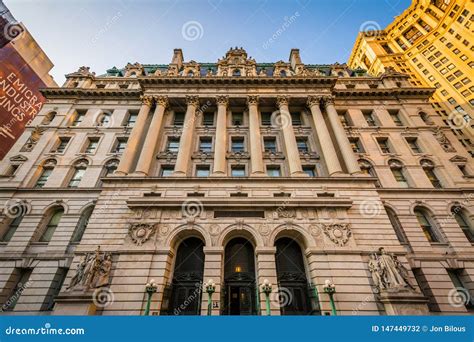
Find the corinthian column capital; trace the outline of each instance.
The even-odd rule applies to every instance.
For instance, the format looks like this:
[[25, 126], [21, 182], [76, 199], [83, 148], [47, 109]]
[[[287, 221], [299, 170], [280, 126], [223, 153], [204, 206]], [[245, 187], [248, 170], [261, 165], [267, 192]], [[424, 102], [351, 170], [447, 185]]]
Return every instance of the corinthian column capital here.
[[324, 95], [323, 100], [325, 106], [331, 105], [334, 105], [334, 101], [335, 99], [333, 95], [327, 95], [329, 96], [325, 96]]
[[199, 97], [194, 95], [187, 95], [186, 97], [186, 101], [187, 105], [199, 106]]
[[160, 96], [154, 96], [155, 103], [158, 105], [160, 105], [166, 108], [167, 107], [169, 103], [168, 96], [162, 95], [158, 95]]
[[289, 97], [287, 96], [280, 95], [278, 96], [277, 97], [277, 103], [279, 106], [286, 105], [286, 107], [289, 103]]
[[315, 105], [320, 105], [322, 98], [321, 96], [309, 96], [307, 100], [307, 106], [310, 108]]
[[253, 96], [248, 96], [247, 99], [247, 103], [249, 106], [252, 105], [258, 105], [259, 99], [259, 97], [255, 95], [251, 95]]
[[153, 103], [153, 96], [147, 95], [143, 95], [139, 97], [141, 98], [140, 99], [142, 103], [143, 104], [149, 106], [151, 106]]
[[222, 95], [216, 97], [216, 102], [218, 106], [227, 106], [228, 104], [228, 96]]

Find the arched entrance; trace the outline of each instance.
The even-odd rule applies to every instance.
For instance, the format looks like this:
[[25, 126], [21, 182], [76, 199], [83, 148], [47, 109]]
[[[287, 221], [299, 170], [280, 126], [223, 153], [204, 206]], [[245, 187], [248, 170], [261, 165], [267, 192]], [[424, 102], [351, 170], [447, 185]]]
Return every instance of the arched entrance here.
[[252, 315], [257, 314], [256, 295], [255, 257], [253, 245], [247, 239], [238, 237], [233, 239], [226, 245], [224, 259], [224, 283], [222, 303], [223, 303], [222, 314], [227, 315]]
[[170, 291], [170, 301], [168, 309], [168, 314], [177, 315], [200, 315], [200, 310], [204, 265], [204, 253], [203, 249], [204, 245], [200, 238], [192, 237], [181, 242], [178, 248], [175, 262], [172, 282], [168, 291]]
[[311, 297], [311, 289], [308, 283], [306, 275], [302, 252], [300, 246], [294, 239], [283, 237], [276, 241], [276, 263], [278, 283], [280, 294], [282, 299], [280, 308], [282, 315], [306, 315], [314, 313], [311, 304], [310, 295]]

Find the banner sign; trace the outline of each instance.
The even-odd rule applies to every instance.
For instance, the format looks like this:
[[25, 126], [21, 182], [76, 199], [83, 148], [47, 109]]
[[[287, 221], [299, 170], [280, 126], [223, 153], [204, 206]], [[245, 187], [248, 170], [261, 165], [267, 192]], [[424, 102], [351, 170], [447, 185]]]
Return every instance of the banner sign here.
[[6, 44], [3, 48], [0, 48], [0, 160], [2, 159], [25, 129], [25, 127], [36, 116], [45, 100], [43, 96], [40, 94], [39, 89], [47, 86], [10, 44]]

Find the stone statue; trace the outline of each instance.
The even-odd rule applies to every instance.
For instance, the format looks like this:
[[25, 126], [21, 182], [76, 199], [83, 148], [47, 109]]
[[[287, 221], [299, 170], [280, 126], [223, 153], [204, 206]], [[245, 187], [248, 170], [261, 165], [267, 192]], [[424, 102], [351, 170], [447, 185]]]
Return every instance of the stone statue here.
[[96, 288], [108, 285], [110, 282], [110, 274], [112, 266], [112, 258], [110, 253], [101, 253], [99, 245], [97, 249], [94, 253], [86, 254], [77, 267], [76, 272], [72, 278], [70, 283], [67, 288], [67, 291], [74, 289], [78, 289], [86, 291], [92, 288]]
[[82, 259], [80, 263], [78, 265], [76, 269], [76, 273], [74, 275], [71, 279], [70, 283], [65, 290], [69, 290], [73, 288], [82, 282], [84, 275], [85, 266], [87, 265], [87, 255], [85, 255]]
[[379, 290], [388, 289], [399, 289], [410, 288], [411, 290], [415, 290], [414, 286], [410, 283], [408, 271], [398, 259], [395, 255], [386, 253], [383, 247], [380, 247], [378, 253], [371, 254], [368, 264], [369, 271], [371, 272], [374, 284]]

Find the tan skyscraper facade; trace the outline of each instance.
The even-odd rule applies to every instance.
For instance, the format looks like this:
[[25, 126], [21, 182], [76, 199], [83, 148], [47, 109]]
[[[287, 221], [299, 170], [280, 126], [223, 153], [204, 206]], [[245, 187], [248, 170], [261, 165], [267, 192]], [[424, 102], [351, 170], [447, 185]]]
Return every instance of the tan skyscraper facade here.
[[[271, 315], [339, 314], [344, 315], [470, 314], [474, 282], [473, 167], [469, 154], [427, 101], [435, 89], [413, 86], [406, 75], [389, 70], [374, 78], [342, 65], [304, 65], [297, 49], [292, 49], [288, 62], [261, 63], [253, 60], [243, 48], [233, 48], [215, 63], [186, 62], [180, 49], [175, 50], [170, 64], [143, 65], [138, 63], [108, 70], [106, 75], [94, 75], [86, 66], [68, 75], [63, 87], [42, 90], [48, 102], [1, 164], [0, 197], [2, 209], [0, 237], [0, 290], [3, 314], [54, 314], [139, 315], [149, 311], [158, 315], [250, 315], [265, 314], [268, 289]], [[213, 289], [209, 307], [207, 289]]]
[[[413, 3], [386, 28], [382, 30], [363, 32], [359, 33], [348, 63], [351, 68], [364, 68], [372, 75], [380, 75], [389, 67], [409, 75], [412, 85], [437, 87], [432, 100], [433, 106], [447, 124], [451, 126], [461, 143], [474, 155], [474, 56], [474, 2], [470, 0], [413, 0]], [[374, 24], [366, 26], [378, 26]]]

